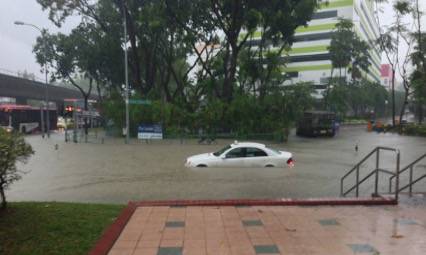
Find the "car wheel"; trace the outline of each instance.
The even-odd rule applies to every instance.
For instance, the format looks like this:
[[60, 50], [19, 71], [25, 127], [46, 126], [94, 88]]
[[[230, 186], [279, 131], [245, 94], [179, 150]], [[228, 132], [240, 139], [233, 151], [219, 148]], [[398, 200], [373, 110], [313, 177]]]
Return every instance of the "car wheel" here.
[[270, 164], [269, 164], [264, 167], [270, 167], [268, 168], [273, 167], [275, 166], [271, 164]]
[[200, 164], [198, 165], [197, 166], [197, 167], [202, 168], [204, 168], [208, 166], [204, 164]]

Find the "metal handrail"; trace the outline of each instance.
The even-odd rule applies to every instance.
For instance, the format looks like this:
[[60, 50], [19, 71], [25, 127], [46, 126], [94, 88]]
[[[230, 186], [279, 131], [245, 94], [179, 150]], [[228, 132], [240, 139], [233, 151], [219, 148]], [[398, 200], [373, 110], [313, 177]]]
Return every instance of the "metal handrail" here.
[[[397, 174], [392, 172], [388, 170], [382, 169], [379, 168], [379, 154], [380, 150], [392, 151], [397, 153], [397, 167], [396, 171], [399, 172], [399, 151], [396, 149], [388, 147], [378, 146], [368, 154], [349, 171], [341, 179], [341, 196], [345, 196], [351, 192], [355, 189], [357, 198], [359, 195], [359, 186], [369, 178], [375, 174], [376, 175], [375, 186], [375, 193], [377, 196], [378, 190], [378, 184], [379, 172], [381, 172], [392, 175], [392, 176], [396, 176]], [[359, 169], [361, 165], [375, 153], [376, 153], [376, 168], [370, 173], [360, 181], [359, 178]], [[349, 175], [355, 171], [356, 169], [356, 184], [349, 189], [345, 192], [343, 191], [344, 181]]]
[[[426, 175], [421, 177], [416, 180], [413, 181], [413, 176], [414, 166], [426, 157], [426, 153], [425, 153], [417, 159], [399, 171], [399, 175], [400, 174], [408, 170], [410, 170], [409, 184], [400, 189], [398, 189], [398, 192], [400, 192], [405, 189], [409, 187], [410, 189], [409, 193], [411, 197], [412, 191], [412, 186], [420, 180], [424, 178], [425, 178]], [[392, 181], [396, 176], [396, 175], [389, 177], [389, 193], [392, 193]]]
[[[349, 189], [344, 193], [343, 192], [343, 196], [345, 196], [355, 189], [361, 184], [374, 174], [375, 174], [376, 170], [373, 170], [372, 172], [365, 177], [360, 181], [357, 181], [357, 182], [354, 186]], [[357, 188], [357, 192], [356, 190], [357, 195], [356, 196], [358, 197], [359, 190]]]
[[412, 192], [412, 186], [421, 180], [425, 178], [426, 178], [426, 174], [413, 181], [408, 184], [402, 188], [398, 190], [400, 191], [397, 192], [400, 192], [408, 188], [410, 188], [410, 189], [409, 193], [411, 197]]
[[360, 181], [344, 193], [343, 196], [345, 196], [355, 189], [355, 187], [360, 185], [370, 177], [378, 171], [381, 172], [391, 175], [395, 176], [396, 174], [390, 171], [382, 169], [374, 169], [374, 170]]
[[348, 176], [354, 171], [372, 155], [378, 150], [378, 147], [377, 147], [372, 151], [359, 162], [347, 173], [340, 179], [343, 180]]

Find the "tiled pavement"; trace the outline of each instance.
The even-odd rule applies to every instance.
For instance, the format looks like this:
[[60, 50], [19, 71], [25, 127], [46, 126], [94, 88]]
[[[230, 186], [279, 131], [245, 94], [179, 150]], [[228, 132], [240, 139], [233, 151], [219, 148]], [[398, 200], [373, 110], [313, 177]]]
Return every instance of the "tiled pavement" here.
[[174, 207], [163, 206], [159, 207], [138, 207], [108, 255], [249, 255], [262, 254], [305, 255], [336, 254], [340, 255], [351, 254], [387, 254], [422, 255], [426, 254], [426, 207], [422, 206], [411, 207], [407, 206], [343, 206], [335, 207], [329, 206], [311, 207], [289, 206], [261, 206], [245, 207], [223, 206], [215, 207], [211, 206], [201, 207]]

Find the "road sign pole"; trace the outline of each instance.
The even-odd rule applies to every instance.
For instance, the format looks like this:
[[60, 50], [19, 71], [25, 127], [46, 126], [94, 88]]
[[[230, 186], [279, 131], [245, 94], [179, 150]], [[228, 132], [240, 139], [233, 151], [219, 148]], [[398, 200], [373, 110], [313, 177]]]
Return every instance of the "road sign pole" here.
[[45, 135], [45, 131], [44, 118], [44, 107], [42, 104], [40, 107], [40, 111], [41, 127], [42, 136], [44, 139]]
[[78, 142], [77, 137], [78, 119], [77, 116], [77, 106], [76, 102], [74, 102], [73, 113], [74, 124], [73, 131], [73, 139], [74, 143], [77, 143]]

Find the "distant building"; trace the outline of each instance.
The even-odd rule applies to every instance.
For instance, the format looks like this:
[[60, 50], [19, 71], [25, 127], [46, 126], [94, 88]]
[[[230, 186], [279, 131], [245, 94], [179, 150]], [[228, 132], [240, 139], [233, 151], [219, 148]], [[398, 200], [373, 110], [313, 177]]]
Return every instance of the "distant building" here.
[[390, 65], [391, 64], [382, 64], [381, 67], [381, 84], [387, 88], [390, 89], [392, 85], [392, 79], [393, 81], [392, 73], [392, 69]]
[[[287, 83], [304, 82], [311, 82], [315, 84], [320, 91], [328, 81], [331, 74], [331, 57], [327, 48], [330, 44], [334, 28], [341, 18], [352, 20], [354, 24], [354, 32], [362, 39], [370, 43], [371, 48], [370, 53], [370, 60], [372, 64], [368, 73], [362, 73], [363, 76], [372, 81], [380, 82], [381, 72], [381, 53], [379, 49], [373, 42], [378, 38], [379, 34], [378, 26], [374, 18], [374, 10], [372, 0], [329, 0], [327, 4], [322, 4], [321, 7], [313, 16], [307, 27], [300, 27], [296, 30], [295, 41], [290, 52], [286, 52], [288, 55], [289, 63], [284, 70], [291, 79]], [[256, 45], [259, 41], [261, 34], [255, 33], [258, 37], [251, 41], [252, 45]], [[334, 70], [336, 74], [340, 70]]]

